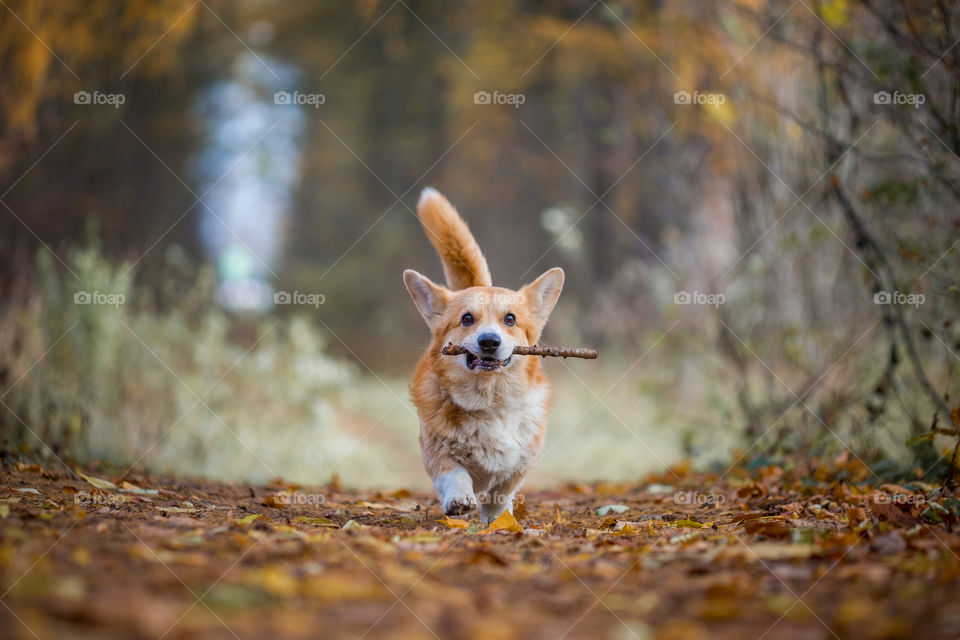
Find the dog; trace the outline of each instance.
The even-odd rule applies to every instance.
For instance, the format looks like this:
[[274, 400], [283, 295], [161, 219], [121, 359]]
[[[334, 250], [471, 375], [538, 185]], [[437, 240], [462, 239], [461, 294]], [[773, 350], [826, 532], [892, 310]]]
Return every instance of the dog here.
[[[416, 367], [410, 389], [420, 420], [420, 440], [424, 466], [432, 481], [445, 516], [460, 515], [479, 509], [483, 522], [490, 523], [508, 509], [512, 514], [515, 493], [536, 461], [544, 442], [551, 391], [538, 357], [512, 356], [513, 347], [535, 345], [560, 295], [564, 280], [564, 270], [554, 267], [517, 291], [493, 286], [486, 259], [463, 219], [445, 197], [432, 188], [425, 188], [419, 200], [417, 215], [429, 240], [441, 259], [446, 282], [445, 288], [412, 269], [405, 270], [402, 277], [416, 307], [432, 333], [432, 341]], [[449, 342], [463, 346], [469, 352], [454, 357], [441, 354], [441, 348]]]

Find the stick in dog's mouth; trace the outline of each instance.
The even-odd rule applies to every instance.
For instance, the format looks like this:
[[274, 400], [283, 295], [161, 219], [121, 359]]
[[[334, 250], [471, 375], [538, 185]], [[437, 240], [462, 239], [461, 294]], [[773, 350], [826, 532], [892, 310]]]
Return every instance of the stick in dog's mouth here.
[[[511, 357], [501, 361], [490, 358], [479, 358], [463, 346], [450, 342], [440, 350], [443, 355], [453, 356], [467, 354], [467, 366], [472, 369], [471, 362], [490, 363], [498, 363], [502, 365], [508, 363], [513, 355], [531, 355], [545, 357], [561, 357], [566, 358], [570, 357], [586, 359], [595, 359], [599, 356], [597, 349], [583, 348], [574, 348], [539, 346], [520, 346], [514, 347]], [[490, 365], [490, 369], [495, 368]]]
[[511, 361], [512, 355], [505, 360], [501, 360], [488, 357], [479, 357], [464, 348], [466, 356], [466, 366], [471, 370], [478, 368], [485, 371], [489, 371], [501, 369]]

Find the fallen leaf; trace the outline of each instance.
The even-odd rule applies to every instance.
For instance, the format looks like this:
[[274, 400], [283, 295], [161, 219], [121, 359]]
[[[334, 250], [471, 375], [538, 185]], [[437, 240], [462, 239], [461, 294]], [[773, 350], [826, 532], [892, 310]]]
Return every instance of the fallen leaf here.
[[856, 530], [868, 524], [868, 518], [866, 512], [863, 508], [855, 507], [847, 509], [847, 518], [849, 527], [853, 530]]
[[760, 498], [767, 495], [767, 491], [765, 487], [757, 483], [754, 483], [737, 489], [737, 497], [748, 499], [755, 498]]
[[913, 525], [918, 521], [903, 511], [897, 506], [888, 502], [875, 502], [870, 504], [870, 508], [872, 512], [879, 520], [892, 522], [901, 525]]
[[290, 501], [288, 494], [281, 492], [267, 495], [262, 502], [263, 505], [280, 509], [284, 509]]
[[309, 524], [339, 528], [339, 525], [336, 525], [326, 518], [318, 517], [299, 516], [293, 519], [293, 523]]
[[97, 488], [102, 490], [117, 489], [117, 486], [112, 482], [104, 479], [88, 476], [77, 470], [77, 473], [87, 482]]
[[464, 520], [449, 517], [445, 517], [445, 518], [437, 521], [445, 524], [448, 528], [463, 529], [469, 529], [470, 523]]
[[136, 485], [126, 481], [123, 481], [121, 485], [120, 491], [130, 493], [141, 495], [158, 495], [160, 490], [142, 488]]
[[238, 525], [244, 525], [249, 524], [261, 517], [262, 517], [262, 514], [250, 514], [241, 518], [234, 520], [234, 523]]
[[671, 526], [676, 527], [690, 527], [700, 529], [706, 526], [702, 523], [689, 519], [680, 519], [671, 523]]
[[604, 516], [610, 513], [622, 513], [628, 511], [629, 507], [625, 505], [615, 504], [609, 504], [597, 508], [595, 512], [599, 516]]
[[514, 532], [522, 532], [523, 528], [509, 511], [504, 511], [501, 515], [496, 518], [493, 522], [488, 525], [484, 532], [503, 530]]
[[792, 527], [780, 517], [775, 518], [764, 518], [747, 521], [743, 523], [745, 531], [749, 534], [759, 534], [771, 537], [783, 537], [791, 534]]

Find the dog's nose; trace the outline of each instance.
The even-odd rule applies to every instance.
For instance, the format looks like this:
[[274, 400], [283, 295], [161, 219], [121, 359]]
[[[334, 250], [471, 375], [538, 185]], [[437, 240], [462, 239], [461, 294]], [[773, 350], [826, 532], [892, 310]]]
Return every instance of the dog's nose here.
[[480, 334], [477, 340], [479, 347], [486, 352], [493, 352], [497, 350], [501, 344], [501, 338], [496, 334], [491, 332]]

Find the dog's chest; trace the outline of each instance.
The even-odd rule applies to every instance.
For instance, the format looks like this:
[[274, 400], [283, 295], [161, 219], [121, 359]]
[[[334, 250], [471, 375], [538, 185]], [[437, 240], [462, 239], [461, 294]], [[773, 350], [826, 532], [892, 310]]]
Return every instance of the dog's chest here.
[[542, 442], [542, 430], [546, 419], [548, 390], [544, 387], [536, 387], [526, 394], [505, 406], [471, 413], [464, 422], [458, 425], [455, 447], [463, 464], [478, 478], [488, 477], [492, 484], [528, 467], [534, 462]]

